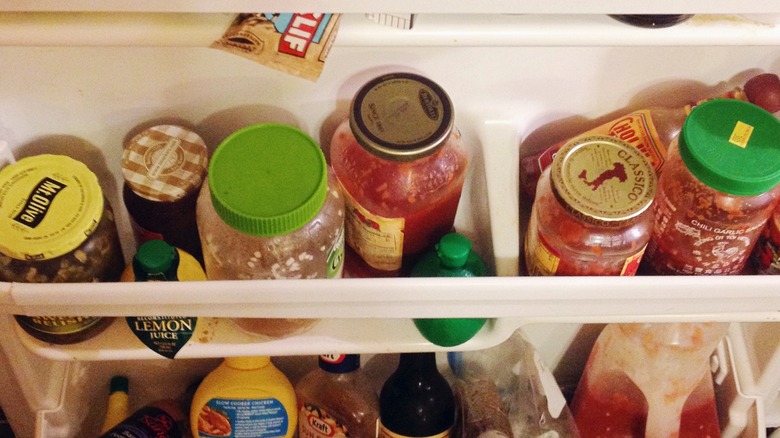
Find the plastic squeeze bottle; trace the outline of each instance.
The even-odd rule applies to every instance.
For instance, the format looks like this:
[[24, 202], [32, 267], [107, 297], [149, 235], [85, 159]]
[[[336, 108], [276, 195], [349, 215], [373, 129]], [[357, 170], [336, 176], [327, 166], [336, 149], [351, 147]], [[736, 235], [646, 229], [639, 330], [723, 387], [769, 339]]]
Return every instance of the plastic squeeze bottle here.
[[[132, 261], [126, 268], [121, 277], [121, 281], [130, 282], [165, 281], [206, 281], [206, 276], [200, 264], [192, 255], [161, 240], [149, 240], [140, 246]], [[155, 352], [172, 360], [178, 352], [191, 338], [197, 324], [197, 317], [164, 316], [146, 316], [142, 317], [126, 317], [126, 322], [138, 339]]]
[[[679, 134], [685, 120], [693, 108], [704, 102], [712, 99], [689, 103], [681, 108], [654, 107], [635, 111], [580, 134], [610, 135], [625, 141], [639, 149], [649, 160], [658, 174], [666, 160], [666, 152], [672, 140]], [[780, 79], [776, 74], [764, 73], [756, 76], [747, 81], [743, 88], [736, 88], [719, 97], [747, 101], [757, 105], [772, 113], [780, 111]], [[541, 152], [521, 158], [520, 165], [520, 190], [532, 199], [535, 195], [537, 183], [543, 170], [550, 166], [556, 153], [568, 140], [564, 140], [553, 145]]]
[[250, 436], [261, 438], [277, 437], [292, 438], [297, 430], [297, 422], [296, 397], [293, 386], [285, 375], [273, 365], [268, 356], [257, 357], [230, 357], [204, 378], [193, 396], [190, 413], [190, 426], [194, 438]]
[[377, 396], [370, 383], [360, 369], [360, 356], [356, 354], [335, 354], [331, 355], [321, 355], [318, 360], [319, 367], [303, 377], [295, 387], [298, 402], [299, 414], [298, 430], [300, 438], [355, 437], [375, 437], [379, 410]]
[[[476, 252], [472, 251], [473, 244], [469, 239], [461, 234], [453, 232], [442, 237], [433, 250], [425, 254], [414, 266], [411, 273], [412, 277], [476, 277], [488, 275], [488, 269], [484, 262]], [[453, 346], [461, 344], [472, 338], [482, 327], [486, 323], [486, 318], [432, 318], [428, 319], [415, 319], [414, 323], [422, 335], [432, 343], [442, 346]]]
[[101, 434], [106, 432], [129, 416], [128, 380], [126, 376], [113, 376], [110, 381], [109, 394], [106, 413], [103, 425], [100, 432]]
[[608, 324], [597, 339], [572, 402], [572, 410], [582, 438], [605, 436], [642, 436], [648, 438], [666, 438], [721, 437], [708, 358], [727, 331], [728, 323], [660, 323], [656, 324]]

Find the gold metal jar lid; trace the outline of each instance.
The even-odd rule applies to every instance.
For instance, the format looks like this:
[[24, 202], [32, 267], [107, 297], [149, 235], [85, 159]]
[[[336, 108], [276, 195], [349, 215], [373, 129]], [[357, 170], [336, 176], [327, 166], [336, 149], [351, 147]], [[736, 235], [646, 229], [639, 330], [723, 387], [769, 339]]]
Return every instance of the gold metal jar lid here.
[[638, 216], [650, 206], [655, 196], [657, 180], [653, 167], [644, 155], [636, 148], [624, 141], [610, 136], [593, 135], [574, 138], [564, 145], [555, 156], [551, 169], [551, 179], [553, 191], [558, 198], [571, 213], [585, 221], [605, 225], [619, 225]]
[[208, 162], [206, 145], [199, 135], [192, 131], [176, 125], [159, 125], [147, 129], [133, 137], [125, 146], [122, 159], [122, 170], [125, 181], [132, 190], [141, 197], [158, 202], [171, 202], [176, 201], [199, 189], [206, 173]]
[[448, 95], [438, 84], [422, 76], [410, 73], [392, 73], [380, 76], [370, 81], [359, 90], [353, 99], [350, 112], [350, 127], [359, 144], [369, 152], [381, 158], [396, 161], [412, 161], [432, 153], [445, 143], [453, 128], [453, 107]]

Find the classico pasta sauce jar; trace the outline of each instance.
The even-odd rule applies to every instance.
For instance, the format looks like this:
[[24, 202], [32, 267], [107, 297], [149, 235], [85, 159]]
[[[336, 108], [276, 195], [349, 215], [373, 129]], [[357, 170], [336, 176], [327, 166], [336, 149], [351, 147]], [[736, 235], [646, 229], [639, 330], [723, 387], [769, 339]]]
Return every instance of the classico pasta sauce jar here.
[[[0, 281], [34, 283], [65, 283], [118, 281], [124, 267], [124, 260], [112, 209], [102, 191], [97, 178], [83, 163], [66, 156], [45, 154], [25, 158], [0, 170]], [[31, 335], [46, 342], [65, 344], [79, 342], [95, 336], [109, 325], [113, 318], [70, 316], [18, 316], [15, 317], [20, 326]]]
[[[268, 123], [249, 126], [232, 134], [219, 145], [211, 159], [207, 181], [202, 187], [197, 204], [197, 222], [203, 249], [206, 275], [209, 280], [288, 279], [316, 279], [337, 278], [342, 275], [344, 239], [344, 203], [338, 183], [326, 163], [324, 155], [318, 144], [305, 133], [291, 126]], [[316, 319], [241, 318], [234, 321], [242, 328], [249, 332], [275, 338], [291, 335], [310, 327]]]
[[672, 143], [668, 160], [659, 182], [659, 191], [655, 209], [657, 220], [642, 268], [643, 272], [658, 274], [687, 274], [691, 275], [736, 274], [741, 272], [778, 199], [780, 176], [780, 121], [764, 109], [746, 102], [727, 100], [715, 100], [701, 105], [693, 110], [685, 121], [681, 133]]
[[347, 249], [344, 275], [351, 277], [397, 277], [404, 267], [406, 274], [418, 257], [452, 230], [466, 173], [468, 157], [459, 132], [453, 126], [453, 106], [446, 92], [430, 79], [412, 73], [392, 73], [375, 78], [364, 85], [354, 96], [349, 116], [335, 131], [330, 146], [331, 164], [345, 192]]
[[653, 216], [651, 205], [655, 195], [657, 180], [652, 164], [639, 150], [626, 142], [610, 136], [593, 135], [574, 138], [562, 147], [549, 167], [542, 174], [533, 205], [525, 242], [525, 259], [529, 275], [584, 276], [626, 276], [635, 275], [652, 230]]

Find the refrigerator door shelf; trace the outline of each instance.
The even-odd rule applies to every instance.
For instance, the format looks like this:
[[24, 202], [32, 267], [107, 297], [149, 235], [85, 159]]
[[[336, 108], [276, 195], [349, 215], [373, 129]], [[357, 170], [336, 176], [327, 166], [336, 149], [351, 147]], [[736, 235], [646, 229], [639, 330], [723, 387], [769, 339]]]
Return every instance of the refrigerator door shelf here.
[[[433, 46], [445, 47], [528, 46], [677, 46], [684, 45], [707, 46], [775, 45], [780, 36], [780, 27], [762, 22], [756, 17], [745, 17], [735, 14], [704, 14], [700, 12], [690, 20], [667, 29], [645, 29], [624, 24], [604, 14], [463, 14], [440, 13], [416, 14], [413, 29], [403, 30], [378, 24], [362, 13], [343, 14], [334, 48], [352, 46], [398, 47]], [[235, 15], [226, 13], [178, 13], [148, 12], [138, 13], [96, 12], [4, 12], [0, 4], [0, 46], [54, 47], [63, 46], [206, 47], [222, 36]]]

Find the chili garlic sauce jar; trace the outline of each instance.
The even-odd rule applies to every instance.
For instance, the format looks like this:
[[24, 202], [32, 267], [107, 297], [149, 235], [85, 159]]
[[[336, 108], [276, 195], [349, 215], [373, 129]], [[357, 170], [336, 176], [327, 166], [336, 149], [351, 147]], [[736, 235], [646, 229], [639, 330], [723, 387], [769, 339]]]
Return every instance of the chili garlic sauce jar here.
[[197, 197], [207, 169], [208, 154], [205, 142], [194, 132], [176, 125], [158, 125], [145, 130], [132, 138], [125, 146], [122, 159], [122, 172], [124, 177], [123, 198], [127, 210], [132, 220], [133, 228], [138, 246], [149, 240], [162, 240], [193, 255], [198, 261], [202, 261], [201, 245], [198, 234], [195, 214]]
[[778, 199], [780, 176], [780, 122], [770, 113], [753, 104], [730, 100], [714, 100], [694, 108], [684, 123], [681, 133], [671, 144], [668, 160], [659, 181], [659, 190], [655, 210], [657, 220], [643, 265], [641, 270], [656, 274], [687, 274], [691, 275], [736, 274], [741, 272]]
[[[32, 283], [65, 283], [118, 281], [123, 269], [124, 261], [113, 212], [101, 189], [96, 176], [82, 163], [66, 156], [45, 154], [25, 158], [0, 170], [0, 281]], [[111, 323], [112, 318], [69, 316], [18, 316], [15, 317], [22, 328], [31, 335], [44, 341], [59, 344], [75, 343], [95, 336]]]
[[432, 247], [446, 234], [452, 231], [467, 168], [468, 157], [457, 129], [453, 128], [453, 106], [447, 94], [439, 85], [424, 77], [409, 73], [391, 73], [372, 79], [358, 91], [352, 101], [349, 118], [343, 121], [334, 133], [330, 147], [331, 163], [346, 196], [346, 225], [347, 255], [344, 275], [351, 277], [379, 277], [398, 276], [403, 266], [410, 269], [417, 257]]
[[[327, 166], [323, 152], [312, 138], [296, 128], [278, 124], [260, 124], [247, 127], [232, 134], [221, 143], [211, 158], [209, 174], [199, 196], [197, 207], [197, 221], [204, 254], [205, 271], [209, 280], [293, 279], [338, 278], [342, 273], [344, 241], [344, 202], [337, 182]], [[293, 334], [311, 326], [316, 319], [263, 319], [245, 318], [235, 320], [238, 325], [250, 332], [271, 337], [280, 337]]]
[[657, 181], [653, 166], [639, 150], [626, 142], [609, 136], [594, 135], [574, 138], [562, 147], [549, 167], [542, 174], [533, 206], [525, 242], [525, 258], [529, 275], [583, 276], [610, 275], [635, 275], [652, 230], [653, 216], [651, 205], [655, 195]]

